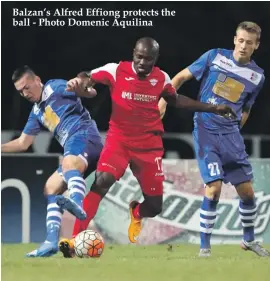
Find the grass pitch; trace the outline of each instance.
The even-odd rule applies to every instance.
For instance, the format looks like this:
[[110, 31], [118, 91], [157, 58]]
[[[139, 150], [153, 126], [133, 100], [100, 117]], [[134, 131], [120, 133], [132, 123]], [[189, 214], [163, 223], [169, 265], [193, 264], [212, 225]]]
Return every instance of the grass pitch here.
[[264, 281], [269, 280], [270, 272], [270, 258], [261, 258], [252, 253], [241, 250], [239, 246], [224, 245], [220, 246], [213, 246], [212, 251], [213, 253], [211, 258], [203, 259], [197, 257], [198, 250], [198, 246], [194, 245], [173, 245], [171, 250], [167, 245], [145, 246], [127, 245], [123, 246], [115, 245], [105, 245], [105, 250], [101, 258], [95, 259], [64, 259], [60, 253], [50, 258], [24, 258], [24, 254], [36, 248], [39, 245], [31, 244], [19, 244], [15, 245], [9, 244], [2, 244], [2, 280], [7, 281], [123, 281], [214, 281]]

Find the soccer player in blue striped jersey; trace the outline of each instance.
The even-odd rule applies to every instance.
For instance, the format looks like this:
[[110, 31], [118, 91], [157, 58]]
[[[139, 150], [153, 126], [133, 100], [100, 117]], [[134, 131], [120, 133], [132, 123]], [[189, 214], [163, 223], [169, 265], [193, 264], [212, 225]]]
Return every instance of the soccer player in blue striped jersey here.
[[[205, 184], [205, 195], [202, 203], [200, 217], [200, 233], [201, 243], [200, 256], [210, 256], [211, 252], [210, 237], [215, 224], [217, 206], [221, 191], [222, 182], [229, 182], [234, 185], [240, 198], [239, 209], [243, 230], [242, 249], [250, 250], [261, 256], [270, 256], [269, 252], [256, 242], [254, 236], [254, 221], [256, 217], [256, 203], [252, 186], [252, 168], [249, 162], [244, 143], [240, 130], [247, 120], [252, 106], [265, 81], [264, 72], [251, 58], [254, 51], [258, 49], [260, 41], [261, 29], [255, 22], [243, 22], [238, 25], [234, 39], [235, 50], [219, 49], [213, 49], [205, 53], [196, 61], [176, 75], [171, 82], [177, 90], [185, 82], [194, 77], [201, 82], [199, 97], [200, 101], [215, 104], [227, 104], [235, 111], [238, 117], [237, 119], [228, 119], [210, 113], [198, 112], [194, 114], [194, 128], [193, 135], [196, 155], [200, 171]], [[159, 106], [162, 117], [165, 112], [167, 103], [160, 99]]]
[[[47, 181], [45, 185], [44, 192], [47, 198], [47, 236], [45, 242], [37, 249], [27, 254], [28, 257], [47, 257], [56, 253], [58, 249], [58, 243], [63, 209], [67, 210], [78, 218], [82, 220], [86, 218], [86, 214], [82, 206], [82, 202], [85, 196], [85, 183], [84, 176], [94, 171], [101, 151], [103, 146], [95, 121], [91, 119], [89, 112], [83, 106], [78, 93], [70, 92], [66, 92], [67, 81], [60, 79], [50, 80], [43, 85], [40, 79], [29, 66], [25, 66], [16, 70], [13, 74], [12, 79], [16, 89], [21, 95], [29, 101], [34, 104], [28, 120], [20, 137], [1, 146], [2, 152], [18, 152], [27, 150], [43, 127], [47, 128], [53, 135], [64, 149], [63, 161], [58, 169]], [[88, 91], [81, 91], [85, 97], [93, 97], [97, 94], [93, 88]], [[69, 198], [65, 198], [62, 194], [67, 188], [69, 192]]]

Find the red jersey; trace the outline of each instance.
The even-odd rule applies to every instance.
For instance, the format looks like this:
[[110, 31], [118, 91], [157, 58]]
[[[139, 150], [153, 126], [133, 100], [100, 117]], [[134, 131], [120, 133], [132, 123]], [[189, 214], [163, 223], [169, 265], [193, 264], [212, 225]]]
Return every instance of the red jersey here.
[[153, 136], [162, 135], [164, 132], [163, 124], [160, 118], [160, 113], [158, 108], [158, 104], [161, 94], [165, 92], [172, 95], [175, 95], [175, 90], [171, 83], [171, 80], [168, 74], [156, 67], [153, 68], [151, 73], [144, 78], [139, 78], [136, 73], [132, 62], [120, 62], [119, 64], [111, 63], [91, 71], [91, 76], [94, 82], [105, 84], [110, 87], [112, 102], [112, 112], [109, 125], [109, 133], [124, 138], [128, 137], [130, 143], [136, 143], [142, 141], [146, 141]]

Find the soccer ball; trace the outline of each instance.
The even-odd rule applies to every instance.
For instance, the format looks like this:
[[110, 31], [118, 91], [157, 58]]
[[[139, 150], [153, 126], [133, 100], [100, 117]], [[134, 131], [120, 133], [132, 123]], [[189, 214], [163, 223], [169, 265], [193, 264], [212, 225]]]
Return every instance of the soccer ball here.
[[83, 258], [96, 257], [100, 257], [103, 252], [104, 248], [104, 241], [101, 235], [98, 233], [92, 230], [86, 230], [81, 232], [75, 237], [74, 242], [74, 248], [76, 256]]

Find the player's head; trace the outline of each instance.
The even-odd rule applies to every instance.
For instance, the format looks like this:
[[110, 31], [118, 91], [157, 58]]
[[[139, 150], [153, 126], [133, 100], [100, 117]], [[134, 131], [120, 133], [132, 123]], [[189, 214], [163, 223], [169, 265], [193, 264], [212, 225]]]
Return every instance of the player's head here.
[[261, 32], [261, 28], [255, 23], [254, 22], [244, 21], [239, 24], [236, 30], [236, 34], [234, 38], [234, 46], [235, 44], [234, 55], [235, 59], [241, 63], [245, 63], [249, 61], [254, 51], [258, 49], [260, 41]]
[[152, 69], [156, 62], [159, 54], [159, 45], [155, 39], [148, 37], [144, 37], [139, 39], [136, 43], [133, 53], [133, 60], [134, 66], [136, 73], [140, 76], [145, 76], [149, 74], [152, 70]]
[[40, 79], [29, 66], [25, 65], [25, 66], [18, 68], [13, 72], [12, 79], [16, 89], [20, 94], [22, 96], [32, 103], [39, 102], [40, 98], [41, 100], [42, 88], [43, 86]]

